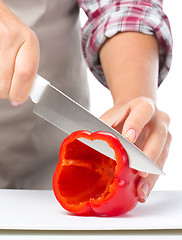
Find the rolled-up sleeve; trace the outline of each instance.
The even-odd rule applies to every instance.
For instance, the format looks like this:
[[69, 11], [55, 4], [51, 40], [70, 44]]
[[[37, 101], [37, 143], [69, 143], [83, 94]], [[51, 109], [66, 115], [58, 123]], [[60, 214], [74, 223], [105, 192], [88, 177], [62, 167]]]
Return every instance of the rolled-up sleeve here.
[[156, 36], [159, 44], [159, 74], [158, 85], [160, 85], [170, 69], [172, 57], [172, 38], [169, 21], [163, 10], [162, 4], [163, 0], [77, 0], [78, 3], [88, 16], [88, 20], [82, 30], [82, 42], [83, 52], [89, 68], [97, 79], [104, 85], [107, 86], [105, 78], [99, 58], [99, 52], [106, 39], [112, 37], [120, 32], [140, 32], [142, 33]]

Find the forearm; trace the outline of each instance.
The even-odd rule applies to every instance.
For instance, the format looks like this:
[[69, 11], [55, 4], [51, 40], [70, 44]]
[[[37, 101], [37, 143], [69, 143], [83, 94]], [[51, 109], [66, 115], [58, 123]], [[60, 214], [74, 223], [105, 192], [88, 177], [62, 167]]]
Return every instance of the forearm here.
[[[159, 69], [159, 64], [158, 43], [154, 36], [133, 32], [126, 32], [124, 33], [119, 33], [112, 38], [106, 41], [100, 51], [100, 58], [102, 66], [108, 86], [111, 91], [114, 101], [114, 106], [102, 115], [101, 119], [121, 133], [129, 140], [137, 146], [151, 159], [162, 169], [167, 157], [165, 153], [168, 152], [171, 140], [170, 132], [168, 131], [169, 119], [168, 115], [158, 109], [153, 102], [156, 102], [156, 97]], [[149, 174], [138, 172], [141, 177], [138, 183], [137, 188], [138, 202], [145, 202], [155, 183], [159, 175]]]
[[126, 32], [124, 33], [120, 33], [110, 39], [107, 40], [103, 46], [100, 51], [100, 59], [107, 83], [113, 97], [114, 104], [127, 102], [135, 98], [142, 96], [148, 97], [156, 101], [156, 94], [158, 79], [159, 64], [158, 43], [154, 36], [133, 32]]

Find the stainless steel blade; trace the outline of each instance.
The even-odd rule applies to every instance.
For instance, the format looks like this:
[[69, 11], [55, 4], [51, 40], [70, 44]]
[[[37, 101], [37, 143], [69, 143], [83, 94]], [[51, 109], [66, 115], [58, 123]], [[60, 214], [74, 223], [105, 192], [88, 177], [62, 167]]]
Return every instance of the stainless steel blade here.
[[[35, 104], [34, 111], [36, 114], [68, 134], [78, 130], [87, 130], [91, 132], [101, 131], [105, 131], [114, 134], [119, 140], [128, 153], [129, 159], [129, 164], [131, 168], [142, 171], [150, 173], [162, 175], [164, 174], [158, 166], [150, 159], [138, 148], [120, 134], [115, 130], [93, 115], [88, 111], [67, 96], [57, 89], [51, 85], [47, 85], [42, 95], [37, 104]], [[84, 139], [79, 139], [79, 140], [95, 149], [100, 152], [101, 152], [109, 157], [114, 159], [114, 151], [109, 147], [104, 144], [95, 144], [91, 141], [88, 141]]]

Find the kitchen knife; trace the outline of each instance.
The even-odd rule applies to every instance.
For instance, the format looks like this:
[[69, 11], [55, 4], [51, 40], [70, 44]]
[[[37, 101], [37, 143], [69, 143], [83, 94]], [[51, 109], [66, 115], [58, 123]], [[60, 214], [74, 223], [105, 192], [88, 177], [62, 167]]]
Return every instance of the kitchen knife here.
[[[108, 132], [114, 134], [119, 140], [123, 146], [126, 150], [129, 158], [129, 165], [130, 167], [140, 171], [161, 175], [164, 175], [163, 171], [137, 147], [125, 138], [118, 132], [114, 129], [93, 115], [87, 110], [50, 84], [47, 80], [38, 75], [37, 75], [35, 80], [31, 91], [30, 96], [35, 105], [34, 109], [34, 113], [68, 134], [70, 134], [75, 131], [82, 130], [86, 130], [91, 132], [102, 131]], [[93, 141], [90, 141], [83, 138], [79, 138], [80, 141], [84, 143], [107, 156], [115, 160], [115, 155], [114, 150], [109, 147], [106, 142], [97, 140]]]

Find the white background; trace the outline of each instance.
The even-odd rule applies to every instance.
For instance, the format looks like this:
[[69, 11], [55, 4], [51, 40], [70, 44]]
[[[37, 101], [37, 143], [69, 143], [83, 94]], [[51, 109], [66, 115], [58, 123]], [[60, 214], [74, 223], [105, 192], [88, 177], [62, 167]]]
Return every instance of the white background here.
[[[155, 190], [182, 190], [182, 161], [181, 156], [182, 142], [181, 138], [182, 130], [182, 116], [181, 112], [182, 98], [182, 82], [181, 78], [182, 62], [181, 58], [182, 52], [182, 2], [179, 0], [164, 0], [164, 11], [167, 15], [170, 21], [173, 37], [174, 44], [173, 51], [173, 60], [172, 67], [168, 75], [158, 90], [158, 108], [168, 113], [171, 119], [170, 127], [170, 131], [172, 135], [172, 142], [168, 158], [165, 165], [164, 171], [168, 176], [161, 176], [155, 186]], [[91, 101], [91, 112], [98, 117], [108, 109], [112, 106], [112, 99], [109, 91], [98, 82], [88, 70], [88, 76], [90, 89]], [[87, 18], [86, 17], [82, 10], [81, 12], [81, 21], [83, 25]]]

